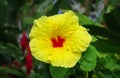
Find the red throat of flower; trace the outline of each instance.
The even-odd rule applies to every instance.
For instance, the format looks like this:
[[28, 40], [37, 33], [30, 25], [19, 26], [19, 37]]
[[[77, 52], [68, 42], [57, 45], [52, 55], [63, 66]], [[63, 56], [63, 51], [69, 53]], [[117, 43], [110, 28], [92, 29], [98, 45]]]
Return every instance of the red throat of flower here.
[[52, 38], [51, 40], [54, 48], [59, 47], [63, 47], [63, 44], [65, 40], [64, 38], [61, 38], [61, 36], [57, 36], [57, 38]]

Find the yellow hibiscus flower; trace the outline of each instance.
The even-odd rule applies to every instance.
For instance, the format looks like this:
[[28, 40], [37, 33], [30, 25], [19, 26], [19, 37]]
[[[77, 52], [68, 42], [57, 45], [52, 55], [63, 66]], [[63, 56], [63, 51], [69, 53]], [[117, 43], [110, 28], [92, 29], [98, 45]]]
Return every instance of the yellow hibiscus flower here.
[[82, 52], [86, 50], [89, 45], [92, 38], [89, 34], [85, 28], [80, 25], [79, 24], [79, 20], [77, 16], [71, 11], [68, 11], [63, 14], [59, 14], [47, 17], [48, 16], [43, 16], [38, 19], [35, 20], [29, 36], [30, 36], [30, 46], [32, 53], [33, 56], [37, 59], [43, 62], [49, 63], [53, 65], [54, 66], [58, 66], [68, 68], [73, 67], [78, 61], [81, 57]]

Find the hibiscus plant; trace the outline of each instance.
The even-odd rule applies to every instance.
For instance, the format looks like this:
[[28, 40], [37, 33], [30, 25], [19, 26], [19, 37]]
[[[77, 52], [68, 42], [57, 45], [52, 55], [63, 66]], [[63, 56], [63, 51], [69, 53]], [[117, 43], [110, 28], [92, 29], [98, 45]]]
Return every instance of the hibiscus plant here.
[[0, 60], [0, 78], [120, 78], [120, 20], [120, 0], [1, 0], [0, 3]]

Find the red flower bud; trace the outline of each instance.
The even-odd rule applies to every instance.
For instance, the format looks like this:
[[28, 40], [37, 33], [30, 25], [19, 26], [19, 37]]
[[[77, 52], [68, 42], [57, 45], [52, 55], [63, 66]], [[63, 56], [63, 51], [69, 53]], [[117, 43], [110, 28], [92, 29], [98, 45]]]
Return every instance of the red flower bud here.
[[28, 42], [27, 36], [26, 32], [23, 32], [22, 35], [22, 39], [21, 37], [20, 44], [23, 52], [24, 52], [29, 43]]
[[28, 76], [31, 72], [33, 66], [32, 57], [29, 45], [28, 45], [26, 49], [27, 50], [27, 54], [25, 58], [25, 63], [26, 61], [25, 67], [26, 65], [26, 72]]

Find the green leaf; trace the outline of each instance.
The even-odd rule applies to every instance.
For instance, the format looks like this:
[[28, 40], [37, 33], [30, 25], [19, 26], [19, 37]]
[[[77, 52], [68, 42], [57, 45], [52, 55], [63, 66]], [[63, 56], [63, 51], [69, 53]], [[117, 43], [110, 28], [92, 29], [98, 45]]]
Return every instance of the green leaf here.
[[94, 69], [96, 65], [97, 59], [96, 61], [97, 55], [97, 51], [95, 47], [91, 45], [90, 45], [87, 50], [87, 51], [84, 52], [79, 62], [80, 66], [81, 69], [85, 71], [90, 71]]
[[0, 67], [0, 72], [4, 73], [8, 74], [6, 73], [11, 73], [11, 74], [19, 76], [23, 76], [23, 74], [17, 70], [12, 68], [4, 67]]
[[2, 59], [0, 62], [0, 64], [4, 63], [2, 64], [7, 63], [9, 64], [13, 62], [12, 61], [15, 59], [13, 58], [21, 60], [21, 56], [23, 56], [21, 51], [20, 48], [19, 48], [11, 43], [5, 43], [7, 44], [1, 43], [0, 44], [0, 59]]
[[53, 15], [58, 13], [59, 12], [60, 13], [66, 11], [64, 10], [68, 10], [72, 9], [68, 0], [53, 0], [57, 3], [55, 3], [53, 8], [52, 9], [49, 13], [46, 14], [49, 15]]
[[[17, 45], [18, 44], [16, 39], [17, 39], [19, 33], [20, 33], [18, 29], [17, 25], [13, 25], [9, 23], [5, 22], [7, 23], [3, 23], [5, 24], [0, 26], [0, 32], [1, 30], [0, 35], [1, 36], [0, 41], [4, 43], [13, 43]], [[5, 32], [6, 31], [8, 32]], [[14, 34], [14, 35], [13, 36], [13, 34]]]
[[98, 75], [95, 75], [99, 78], [105, 78], [104, 74], [100, 71], [97, 71], [96, 74]]
[[114, 73], [116, 77], [116, 78], [120, 78], [120, 70], [116, 70], [115, 72], [114, 70]]
[[8, 54], [15, 57], [20, 56], [22, 53], [20, 49], [11, 43], [7, 43], [7, 44], [0, 43], [0, 54]]
[[50, 65], [50, 72], [53, 78], [67, 78], [68, 76], [68, 74], [67, 74], [69, 70], [70, 69], [59, 67], [54, 67]]
[[104, 15], [104, 19], [106, 23], [108, 28], [115, 34], [118, 36], [119, 36], [120, 39], [120, 29], [119, 31], [120, 27], [120, 6], [116, 6], [110, 13], [105, 13]]
[[96, 71], [96, 76], [97, 74], [98, 78], [118, 78], [116, 77], [115, 77], [114, 73], [111, 71], [107, 69], [102, 69], [104, 70]]
[[30, 76], [29, 74], [29, 78], [35, 78], [35, 73], [32, 69]]
[[53, 0], [47, 0], [45, 1], [41, 4], [38, 6], [38, 12], [42, 14], [43, 15], [47, 13], [47, 12], [51, 10], [54, 4], [53, 5]]
[[37, 74], [35, 78], [52, 78], [50, 76]]
[[96, 36], [99, 36], [111, 39], [116, 41], [118, 38], [111, 32], [106, 28], [97, 26], [98, 25], [82, 25], [85, 27], [89, 29], [89, 33]]
[[120, 0], [109, 0], [109, 4], [113, 6], [119, 5], [120, 1]]
[[84, 27], [89, 28], [89, 33], [93, 35], [97, 38], [97, 41], [93, 42], [95, 43], [92, 43], [96, 48], [99, 52], [108, 53], [120, 53], [120, 44], [119, 46], [120, 42], [120, 38], [113, 34], [112, 32], [105, 28], [92, 25], [84, 25]]
[[109, 55], [105, 57], [105, 68], [106, 68], [112, 71], [112, 70], [117, 69], [119, 69], [120, 67], [117, 63], [115, 58], [112, 58], [115, 56], [111, 56]]
[[119, 53], [120, 55], [120, 45], [117, 44], [119, 43], [112, 43], [115, 41], [110, 40], [112, 41], [108, 40], [98, 39], [97, 41], [93, 43], [93, 44], [99, 52], [106, 53], [113, 53], [111, 54]]
[[100, 26], [100, 24], [96, 23], [86, 16], [82, 14], [78, 13], [75, 14], [78, 16], [80, 25], [96, 25]]

